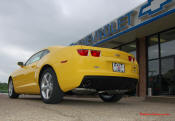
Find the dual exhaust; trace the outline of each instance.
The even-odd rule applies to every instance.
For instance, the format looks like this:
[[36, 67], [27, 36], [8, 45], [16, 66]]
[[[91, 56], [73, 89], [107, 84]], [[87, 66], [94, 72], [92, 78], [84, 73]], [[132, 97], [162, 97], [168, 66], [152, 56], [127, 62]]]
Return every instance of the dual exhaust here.
[[103, 94], [110, 94], [108, 95], [117, 94], [123, 94], [129, 91], [127, 90], [110, 90], [98, 91], [95, 89], [81, 88], [76, 88], [72, 90], [73, 93], [79, 95], [88, 95]]

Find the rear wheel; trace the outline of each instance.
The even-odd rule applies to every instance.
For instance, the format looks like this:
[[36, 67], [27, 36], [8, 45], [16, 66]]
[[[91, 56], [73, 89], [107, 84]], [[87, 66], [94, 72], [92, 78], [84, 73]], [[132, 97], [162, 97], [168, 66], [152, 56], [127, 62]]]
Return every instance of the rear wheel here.
[[40, 84], [40, 91], [41, 97], [44, 103], [49, 104], [54, 104], [59, 103], [61, 102], [63, 97], [63, 93], [60, 88], [58, 82], [57, 77], [53, 69], [52, 68], [48, 68], [44, 70], [41, 77]]
[[19, 94], [16, 93], [14, 89], [13, 80], [11, 78], [8, 83], [8, 96], [11, 98], [18, 98]]
[[119, 101], [122, 97], [122, 95], [120, 94], [112, 94], [114, 95], [106, 94], [99, 94], [99, 97], [105, 102], [115, 102]]

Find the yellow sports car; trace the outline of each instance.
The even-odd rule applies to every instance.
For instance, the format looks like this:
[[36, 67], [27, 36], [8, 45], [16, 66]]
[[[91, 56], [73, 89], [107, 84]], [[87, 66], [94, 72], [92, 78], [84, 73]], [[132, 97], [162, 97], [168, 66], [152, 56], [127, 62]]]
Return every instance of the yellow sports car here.
[[57, 46], [49, 47], [38, 52], [29, 58], [26, 63], [18, 62], [18, 65], [22, 68], [20, 68], [11, 74], [8, 81], [9, 89], [9, 94], [8, 92], [10, 98], [17, 98], [21, 94], [40, 94], [42, 99], [44, 103], [50, 104], [57, 103], [61, 102], [65, 94], [74, 94], [83, 93], [94, 94], [99, 94], [99, 96], [103, 101], [110, 102], [114, 102], [120, 100], [125, 92], [135, 89], [139, 78], [138, 73], [138, 65], [133, 55], [118, 50], [103, 48], [86, 46], [78, 45], [73, 46], [66, 46], [68, 47]]

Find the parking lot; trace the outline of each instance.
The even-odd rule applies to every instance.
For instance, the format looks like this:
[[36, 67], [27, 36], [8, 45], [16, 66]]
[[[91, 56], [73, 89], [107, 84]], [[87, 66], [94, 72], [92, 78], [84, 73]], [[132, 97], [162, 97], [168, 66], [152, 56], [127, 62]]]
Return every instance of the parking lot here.
[[[53, 105], [44, 104], [41, 100], [39, 96], [22, 96], [18, 99], [9, 99], [7, 95], [1, 94], [0, 95], [0, 120], [3, 121], [174, 121], [175, 117], [175, 104], [171, 103], [160, 103], [156, 102], [156, 103], [144, 101], [144, 99], [143, 98], [133, 97], [127, 97], [123, 98], [120, 102], [116, 103], [105, 103], [100, 100], [101, 99], [95, 98], [65, 97], [62, 103], [60, 104], [51, 104]], [[140, 115], [140, 113], [149, 113], [166, 114], [170, 114], [168, 115], [163, 115], [165, 116], [159, 115]]]

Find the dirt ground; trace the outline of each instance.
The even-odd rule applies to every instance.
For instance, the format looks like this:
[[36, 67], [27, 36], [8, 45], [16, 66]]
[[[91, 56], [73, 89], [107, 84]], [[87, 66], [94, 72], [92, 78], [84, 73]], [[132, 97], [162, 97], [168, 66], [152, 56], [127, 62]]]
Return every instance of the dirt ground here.
[[[99, 98], [65, 97], [62, 103], [58, 104], [45, 104], [41, 101], [40, 96], [22, 96], [18, 99], [9, 99], [7, 95], [1, 94], [0, 95], [0, 121], [175, 121], [175, 103], [166, 103], [150, 102], [146, 101], [145, 102], [143, 98], [133, 97], [126, 97], [117, 103], [106, 103], [102, 102]], [[155, 113], [160, 114], [170, 114], [168, 115], [140, 115], [140, 113], [147, 113], [151, 114]]]

